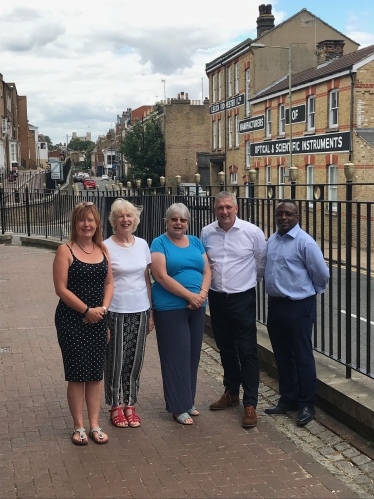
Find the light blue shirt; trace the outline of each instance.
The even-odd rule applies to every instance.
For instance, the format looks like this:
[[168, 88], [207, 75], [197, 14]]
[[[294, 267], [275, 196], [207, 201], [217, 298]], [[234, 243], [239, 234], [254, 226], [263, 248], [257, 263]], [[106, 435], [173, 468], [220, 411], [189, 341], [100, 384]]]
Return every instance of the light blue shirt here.
[[302, 230], [298, 224], [283, 236], [276, 232], [269, 238], [268, 243], [267, 261], [265, 271], [265, 288], [268, 295], [276, 297], [287, 297], [293, 300], [299, 300], [304, 299], [317, 293], [322, 294], [327, 286], [329, 278], [329, 270], [326, 264], [322, 253], [319, 247], [313, 238], [303, 230]]

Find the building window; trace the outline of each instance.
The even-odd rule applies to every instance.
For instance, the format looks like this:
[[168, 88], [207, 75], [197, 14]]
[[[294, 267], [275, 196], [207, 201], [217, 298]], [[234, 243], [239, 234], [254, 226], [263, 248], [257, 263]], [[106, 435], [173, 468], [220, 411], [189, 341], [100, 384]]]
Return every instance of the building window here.
[[222, 122], [220, 118], [218, 121], [218, 149], [221, 149], [222, 147]]
[[230, 183], [232, 184], [236, 184], [238, 183], [238, 179], [237, 172], [234, 172], [230, 173]]
[[246, 168], [250, 168], [250, 162], [251, 158], [250, 149], [250, 141], [246, 141]]
[[10, 143], [10, 150], [11, 162], [18, 162], [17, 147], [17, 143]]
[[278, 175], [279, 193], [279, 198], [280, 200], [284, 199], [284, 195], [285, 175], [285, 166], [283, 165], [279, 165], [278, 171]]
[[330, 92], [329, 105], [329, 128], [333, 128], [338, 126], [338, 89], [335, 89]]
[[228, 147], [232, 147], [232, 142], [233, 144], [232, 137], [232, 132], [233, 134], [232, 125], [232, 117], [229, 117], [228, 120]]
[[222, 74], [221, 70], [218, 74], [218, 100], [220, 101], [222, 98]]
[[[337, 166], [332, 164], [328, 166], [328, 200], [330, 201], [337, 201]], [[333, 202], [332, 202], [331, 207], [332, 211], [336, 211], [337, 209], [337, 203]]]
[[248, 117], [251, 113], [250, 112], [250, 70], [249, 68], [245, 70], [246, 88], [245, 90], [246, 92], [246, 114]]
[[232, 67], [231, 65], [228, 69], [227, 73], [228, 81], [228, 95], [230, 98], [233, 94], [232, 79]]
[[235, 92], [236, 94], [239, 93], [239, 63], [235, 63]]
[[309, 200], [313, 200], [314, 198], [313, 192], [314, 176], [314, 165], [310, 164], [306, 166], [307, 182], [307, 199]]
[[315, 104], [316, 102], [315, 95], [312, 95], [308, 97], [307, 104], [307, 130], [315, 130]]
[[216, 102], [216, 77], [215, 73], [212, 77], [212, 101], [213, 103]]
[[267, 107], [265, 111], [265, 123], [266, 137], [271, 137], [271, 107]]
[[217, 147], [217, 142], [216, 138], [217, 134], [217, 122], [215, 121], [213, 121], [212, 126], [212, 148], [214, 151]]
[[283, 103], [279, 105], [279, 135], [285, 135], [285, 104]]
[[239, 115], [236, 115], [235, 118], [235, 147], [239, 147]]
[[267, 184], [271, 184], [271, 178], [272, 174], [271, 176], [272, 171], [271, 169], [271, 165], [266, 165], [266, 182]]

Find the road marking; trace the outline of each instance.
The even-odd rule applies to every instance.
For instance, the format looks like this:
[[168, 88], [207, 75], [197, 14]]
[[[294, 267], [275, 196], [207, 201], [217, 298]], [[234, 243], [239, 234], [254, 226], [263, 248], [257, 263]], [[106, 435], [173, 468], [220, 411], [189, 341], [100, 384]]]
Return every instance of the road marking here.
[[[360, 320], [364, 322], [367, 322], [367, 319], [363, 318], [364, 317], [359, 317]], [[356, 318], [357, 318], [357, 315], [353, 314], [351, 314], [351, 317]], [[342, 313], [346, 315], [346, 311], [345, 310], [341, 310], [341, 314]], [[372, 321], [369, 322], [371, 323], [369, 324], [374, 325], [374, 322]]]

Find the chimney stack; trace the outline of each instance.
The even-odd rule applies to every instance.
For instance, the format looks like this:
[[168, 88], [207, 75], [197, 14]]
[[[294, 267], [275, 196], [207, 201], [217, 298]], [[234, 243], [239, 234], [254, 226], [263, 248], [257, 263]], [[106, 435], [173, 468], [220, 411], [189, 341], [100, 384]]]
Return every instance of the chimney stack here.
[[328, 62], [342, 57], [345, 43], [343, 40], [325, 40], [317, 43], [317, 64], [318, 66]]
[[268, 31], [274, 28], [274, 17], [272, 14], [272, 5], [270, 4], [266, 5], [262, 3], [259, 7], [259, 16], [257, 19], [257, 38], [258, 38]]

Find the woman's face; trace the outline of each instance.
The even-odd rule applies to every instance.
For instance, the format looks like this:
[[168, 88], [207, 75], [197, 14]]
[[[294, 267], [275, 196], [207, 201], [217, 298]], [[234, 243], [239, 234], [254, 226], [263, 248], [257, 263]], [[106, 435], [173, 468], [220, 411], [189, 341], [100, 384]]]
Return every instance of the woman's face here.
[[134, 224], [134, 217], [132, 213], [126, 211], [122, 211], [117, 217], [115, 222], [116, 228], [116, 232], [120, 234], [127, 235], [132, 233], [133, 232]]
[[171, 218], [168, 219], [166, 226], [168, 234], [173, 237], [177, 239], [177, 238], [181, 238], [186, 233], [188, 226], [188, 219], [182, 218], [180, 214], [173, 214]]
[[81, 219], [77, 221], [76, 226], [76, 232], [78, 237], [83, 238], [92, 238], [95, 233], [97, 228], [97, 224], [93, 215], [90, 211], [87, 211]]

